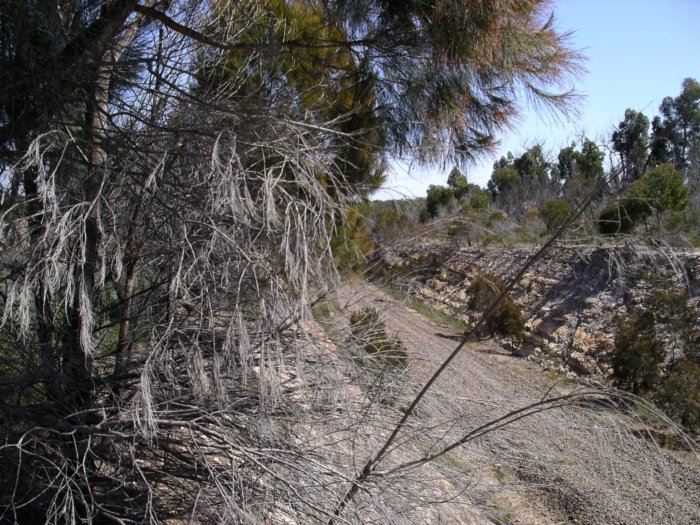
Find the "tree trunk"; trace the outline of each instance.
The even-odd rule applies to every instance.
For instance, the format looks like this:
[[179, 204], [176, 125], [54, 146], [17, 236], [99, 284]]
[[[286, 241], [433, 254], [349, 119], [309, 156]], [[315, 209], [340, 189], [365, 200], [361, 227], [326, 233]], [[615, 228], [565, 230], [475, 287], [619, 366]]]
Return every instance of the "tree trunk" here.
[[[74, 275], [76, 286], [76, 295], [72, 310], [69, 314], [69, 332], [64, 339], [63, 358], [67, 398], [75, 411], [83, 410], [91, 405], [94, 395], [92, 354], [93, 336], [92, 320], [99, 260], [99, 252], [103, 233], [101, 221], [101, 199], [108, 171], [108, 156], [105, 149], [109, 120], [109, 101], [110, 85], [117, 62], [135, 37], [144, 17], [140, 15], [131, 22], [111, 48], [104, 53], [98, 66], [93, 85], [92, 99], [86, 120], [86, 130], [91, 146], [87, 178], [84, 184], [84, 201], [88, 207], [85, 222], [82, 257], [76, 264]], [[131, 292], [126, 295], [128, 301], [134, 289], [131, 282]]]

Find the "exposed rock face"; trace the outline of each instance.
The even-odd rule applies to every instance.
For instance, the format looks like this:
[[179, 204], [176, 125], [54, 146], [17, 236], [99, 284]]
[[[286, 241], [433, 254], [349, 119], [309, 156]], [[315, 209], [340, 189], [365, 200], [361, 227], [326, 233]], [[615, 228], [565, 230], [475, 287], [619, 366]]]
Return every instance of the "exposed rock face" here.
[[[546, 367], [574, 374], [608, 377], [612, 371], [610, 364], [617, 320], [626, 318], [632, 311], [650, 309], [650, 299], [655, 292], [687, 291], [689, 306], [695, 314], [697, 327], [700, 308], [700, 253], [673, 251], [656, 251], [644, 248], [556, 247], [525, 272], [510, 294], [527, 319], [525, 341], [515, 350]], [[394, 278], [409, 293], [469, 323], [474, 323], [482, 313], [468, 310], [467, 289], [477, 274], [485, 272], [499, 276], [506, 282], [519, 272], [538, 247], [514, 247], [458, 248], [448, 243], [426, 242], [390, 248], [381, 256], [385, 274]], [[683, 350], [671, 327], [662, 322], [656, 327], [670, 354], [677, 357]]]

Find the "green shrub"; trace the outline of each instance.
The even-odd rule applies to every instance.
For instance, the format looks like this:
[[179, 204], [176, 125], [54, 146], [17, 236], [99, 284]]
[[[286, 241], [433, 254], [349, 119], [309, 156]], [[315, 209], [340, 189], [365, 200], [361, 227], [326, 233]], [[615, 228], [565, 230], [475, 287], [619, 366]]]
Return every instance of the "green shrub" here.
[[630, 233], [633, 229], [636, 223], [632, 219], [627, 210], [620, 203], [608, 203], [602, 208], [596, 221], [596, 228], [601, 235], [613, 235], [621, 233]]
[[430, 213], [428, 212], [427, 208], [424, 208], [420, 210], [419, 215], [419, 221], [424, 224], [430, 221], [431, 219]]
[[671, 334], [673, 339], [681, 344], [686, 359], [697, 360], [700, 355], [698, 345], [700, 334], [695, 325], [697, 314], [688, 301], [688, 294], [686, 290], [673, 290], [667, 291], [656, 291], [649, 297], [649, 310], [653, 313], [655, 322], [664, 324], [665, 329]]
[[632, 185], [631, 190], [638, 184], [640, 188], [636, 191], [645, 199], [645, 204], [656, 212], [657, 226], [661, 226], [661, 214], [667, 211], [682, 211], [688, 206], [688, 189], [685, 185], [683, 175], [669, 164], [661, 164], [648, 172], [638, 181]]
[[[352, 313], [350, 319], [350, 329], [353, 336], [373, 362], [378, 363], [381, 367], [406, 368], [408, 360], [408, 355], [403, 344], [398, 339], [387, 336], [384, 323], [380, 320], [379, 315], [375, 308], [365, 307], [359, 311]], [[359, 362], [366, 362], [364, 358]]]
[[700, 426], [700, 366], [685, 360], [674, 365], [669, 371], [668, 375], [663, 378], [659, 384], [656, 396], [656, 400], [660, 407], [672, 418], [691, 430], [697, 430]]
[[485, 210], [490, 206], [491, 202], [491, 196], [488, 192], [477, 187], [477, 188], [472, 191], [469, 198], [469, 204], [473, 209], [478, 210]]
[[653, 315], [648, 312], [641, 313], [634, 312], [628, 319], [618, 323], [613, 354], [613, 375], [617, 385], [636, 394], [641, 394], [651, 391], [659, 379], [659, 367], [665, 358], [665, 349], [655, 336]]
[[440, 210], [446, 208], [455, 197], [454, 192], [451, 188], [432, 185], [428, 187], [426, 199], [426, 208], [428, 215], [432, 218], [436, 218], [440, 214]]
[[572, 208], [567, 202], [562, 199], [548, 199], [541, 205], [540, 214], [546, 225], [547, 231], [551, 233], [567, 221], [573, 212]]
[[525, 321], [520, 308], [511, 301], [507, 296], [502, 304], [502, 309], [496, 320], [496, 331], [502, 335], [510, 337], [520, 342], [524, 339]]
[[539, 211], [535, 208], [529, 208], [525, 213], [524, 218], [525, 222], [529, 222], [537, 220], [540, 216], [540, 215]]
[[503, 212], [499, 210], [495, 210], [489, 214], [487, 222], [487, 226], [492, 226], [494, 223], [507, 221], [506, 220], [506, 216]]
[[[493, 314], [486, 322], [486, 327], [491, 334], [496, 333], [506, 337], [510, 337], [518, 341], [523, 341], [525, 322], [519, 307], [511, 299], [506, 296]], [[470, 298], [468, 302], [468, 308], [477, 311], [484, 311], [498, 298], [505, 288], [503, 281], [498, 277], [484, 272], [473, 281], [467, 291]]]
[[366, 256], [374, 250], [375, 246], [370, 237], [365, 219], [360, 210], [355, 207], [349, 207], [343, 219], [337, 226], [331, 240], [331, 249], [336, 263], [339, 269], [348, 272], [356, 271], [366, 263]]
[[[647, 310], [643, 314], [635, 313], [627, 320], [618, 324], [613, 357], [613, 374], [618, 385], [652, 400], [670, 417], [691, 430], [697, 429], [700, 424], [700, 367], [693, 359], [697, 345], [693, 328], [695, 316], [687, 301], [687, 291], [656, 291], [650, 297]], [[666, 329], [682, 340], [685, 348], [685, 357], [671, 366], [665, 375], [661, 375], [660, 368], [666, 357], [666, 351], [655, 335], [655, 323], [663, 323]]]
[[622, 205], [633, 222], [638, 223], [647, 220], [652, 214], [652, 210], [649, 199], [649, 190], [646, 184], [643, 180], [637, 180], [630, 185], [622, 202]]
[[687, 291], [683, 290], [677, 291], [657, 291], [652, 294], [649, 299], [650, 309], [653, 313], [657, 321], [672, 322], [674, 321], [685, 326], [692, 325], [695, 317], [692, 309], [688, 303], [688, 296]]
[[620, 201], [607, 203], [599, 213], [599, 217], [596, 223], [599, 233], [606, 235], [612, 235], [620, 233], [630, 233], [636, 225], [646, 222], [652, 214], [652, 210], [651, 201], [648, 188], [645, 182], [640, 179], [630, 185], [624, 198]]

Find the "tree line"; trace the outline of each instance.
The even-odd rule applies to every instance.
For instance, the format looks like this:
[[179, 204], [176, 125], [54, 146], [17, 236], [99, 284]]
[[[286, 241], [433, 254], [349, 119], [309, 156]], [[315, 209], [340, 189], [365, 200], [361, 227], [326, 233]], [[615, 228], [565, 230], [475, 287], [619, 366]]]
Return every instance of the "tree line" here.
[[[509, 224], [503, 234], [519, 229], [523, 240], [535, 240], [538, 236], [552, 232], [570, 216], [573, 210], [590, 191], [597, 188], [597, 195], [588, 214], [584, 217], [588, 223], [585, 235], [605, 235], [628, 234], [641, 230], [650, 233], [682, 235], [689, 244], [700, 243], [698, 228], [700, 221], [697, 212], [700, 196], [700, 84], [694, 79], [688, 78], [683, 81], [678, 97], [665, 97], [652, 121], [642, 113], [629, 108], [607, 141], [598, 144], [586, 137], [561, 148], [556, 154], [548, 154], [541, 145], [535, 144], [517, 156], [509, 152], [495, 162], [486, 189], [470, 182], [457, 165], [450, 172], [445, 185], [430, 185], [424, 198], [416, 201], [417, 212], [409, 216], [394, 213], [392, 220], [410, 227], [411, 221], [426, 224], [436, 219], [447, 218], [481, 224], [481, 229], [485, 231], [499, 221]], [[387, 203], [370, 205], [368, 211], [372, 225], [377, 231], [393, 227], [385, 219]], [[497, 231], [491, 238], [498, 241]], [[402, 208], [412, 207], [404, 202]], [[529, 234], [521, 234], [529, 228]]]

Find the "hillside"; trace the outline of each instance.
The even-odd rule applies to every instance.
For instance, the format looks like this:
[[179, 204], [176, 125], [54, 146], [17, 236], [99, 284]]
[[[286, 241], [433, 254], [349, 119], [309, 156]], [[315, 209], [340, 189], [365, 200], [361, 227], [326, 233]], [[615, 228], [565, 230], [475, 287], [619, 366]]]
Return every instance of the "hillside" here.
[[[700, 305], [700, 254], [695, 250], [675, 250], [625, 247], [558, 246], [532, 265], [509, 294], [521, 309], [526, 322], [524, 340], [514, 351], [550, 369], [601, 379], [609, 378], [612, 372], [611, 359], [617, 320], [626, 318], [634, 311], [654, 310], [664, 295], [679, 294], [691, 316], [687, 328], [695, 339], [691, 344], [697, 347]], [[460, 247], [454, 243], [434, 240], [395, 244], [380, 251], [374, 267], [374, 275], [400, 290], [468, 323], [474, 323], [482, 313], [468, 308], [468, 286], [478, 275], [491, 274], [508, 282], [537, 251], [537, 246], [505, 247]], [[657, 328], [671, 358], [679, 358], [683, 350], [672, 314], [661, 319]]]

